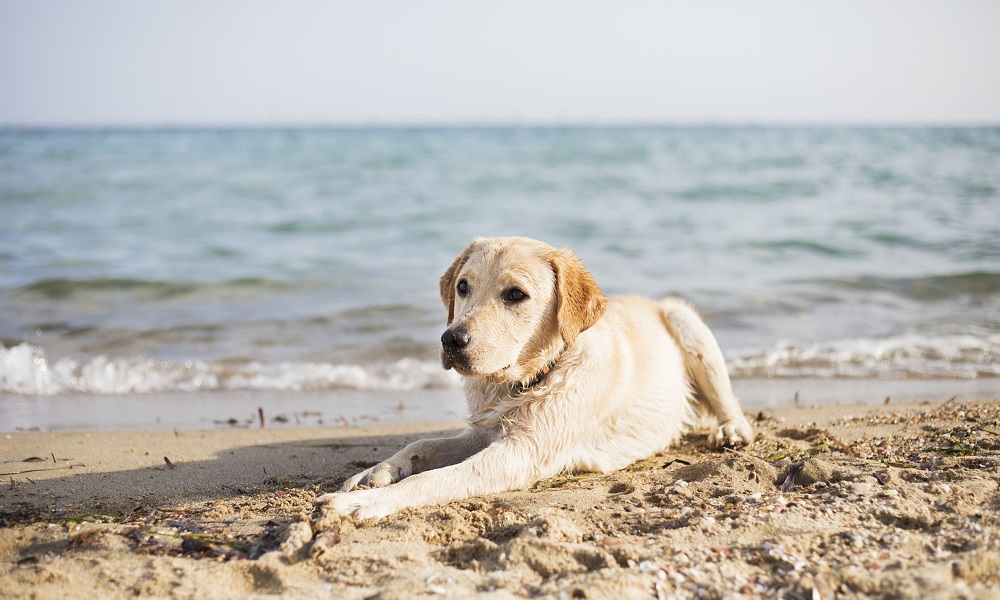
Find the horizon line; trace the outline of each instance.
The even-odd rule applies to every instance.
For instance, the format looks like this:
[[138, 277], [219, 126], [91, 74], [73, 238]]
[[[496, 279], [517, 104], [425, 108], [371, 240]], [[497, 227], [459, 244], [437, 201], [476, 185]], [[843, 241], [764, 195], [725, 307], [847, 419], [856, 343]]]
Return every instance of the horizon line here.
[[686, 121], [648, 120], [534, 121], [432, 121], [399, 121], [339, 122], [201, 122], [159, 123], [155, 122], [119, 123], [0, 122], [0, 132], [34, 132], [57, 131], [78, 132], [133, 131], [223, 131], [368, 130], [460, 130], [483, 129], [987, 129], [1000, 127], [1000, 121], [905, 121], [877, 120], [837, 121], [697, 120]]

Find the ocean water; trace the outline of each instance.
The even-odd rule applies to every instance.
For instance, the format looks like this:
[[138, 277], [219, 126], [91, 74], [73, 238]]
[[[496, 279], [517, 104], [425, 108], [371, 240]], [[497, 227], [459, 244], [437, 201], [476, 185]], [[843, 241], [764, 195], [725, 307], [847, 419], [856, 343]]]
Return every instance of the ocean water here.
[[437, 348], [445, 317], [436, 280], [472, 237], [521, 234], [577, 250], [607, 294], [683, 295], [699, 307], [720, 340], [734, 378], [934, 379], [997, 378], [1000, 368], [1000, 129], [664, 128], [455, 128], [148, 131], [0, 131], [0, 394], [8, 398], [226, 391], [327, 391], [335, 403], [338, 392], [453, 390], [457, 379], [438, 365]]

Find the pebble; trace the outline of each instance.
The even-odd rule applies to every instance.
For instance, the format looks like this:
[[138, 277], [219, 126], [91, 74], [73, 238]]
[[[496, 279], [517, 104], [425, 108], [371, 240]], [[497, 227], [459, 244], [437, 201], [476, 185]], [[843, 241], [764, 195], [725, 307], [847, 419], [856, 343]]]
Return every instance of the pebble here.
[[745, 500], [747, 503], [756, 504], [760, 503], [762, 500], [762, 495], [759, 491], [746, 497]]
[[854, 483], [853, 489], [855, 493], [860, 494], [864, 494], [868, 493], [873, 489], [873, 485], [869, 483], [864, 482]]
[[937, 482], [928, 485], [928, 491], [932, 493], [944, 495], [946, 494], [950, 494], [951, 490], [950, 486], [947, 483]]
[[656, 564], [649, 560], [645, 560], [640, 562], [638, 566], [640, 572], [648, 574], [654, 574], [660, 571], [660, 567]]

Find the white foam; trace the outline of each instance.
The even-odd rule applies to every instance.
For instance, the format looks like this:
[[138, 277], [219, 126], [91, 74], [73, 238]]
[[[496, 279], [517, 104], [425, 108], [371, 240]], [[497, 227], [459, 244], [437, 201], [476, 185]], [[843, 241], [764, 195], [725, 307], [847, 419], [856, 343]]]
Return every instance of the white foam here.
[[[139, 357], [115, 358], [100, 356], [81, 361], [73, 358], [47, 359], [44, 349], [26, 343], [10, 348], [0, 347], [0, 392], [29, 395], [82, 394], [109, 394], [243, 390], [293, 391], [346, 389], [350, 390], [395, 391], [457, 387], [459, 378], [453, 371], [443, 371], [438, 364], [409, 358], [378, 365], [337, 364], [318, 362], [249, 363], [234, 365], [196, 361], [182, 362], [158, 361]], [[1000, 334], [971, 335], [925, 335], [913, 334], [887, 338], [862, 338], [810, 344], [782, 343], [771, 349], [745, 352], [728, 362], [732, 377], [946, 378], [1000, 377]]]
[[100, 356], [82, 362], [71, 358], [48, 360], [43, 349], [26, 343], [10, 348], [0, 347], [0, 392], [30, 395], [50, 395], [68, 393], [118, 394], [160, 392], [187, 392], [225, 390], [257, 390], [284, 391], [346, 389], [382, 391], [400, 391], [457, 386], [457, 378], [453, 373], [443, 371], [439, 365], [408, 358], [384, 365], [367, 366], [308, 362], [268, 364], [255, 362], [233, 366], [195, 361], [180, 363], [139, 358], [112, 358]]
[[813, 344], [780, 343], [775, 348], [764, 351], [750, 352], [732, 360], [728, 366], [733, 377], [842, 377], [862, 378], [883, 377], [906, 378], [972, 378], [986, 376], [1000, 376], [1000, 335], [934, 335], [909, 334], [888, 338], [860, 338]]

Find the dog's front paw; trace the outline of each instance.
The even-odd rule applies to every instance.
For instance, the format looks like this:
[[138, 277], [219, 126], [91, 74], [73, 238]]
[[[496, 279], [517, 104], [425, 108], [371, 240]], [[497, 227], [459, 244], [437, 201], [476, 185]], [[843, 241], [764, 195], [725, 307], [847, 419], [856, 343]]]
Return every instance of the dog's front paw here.
[[360, 486], [375, 488], [383, 487], [399, 481], [410, 475], [409, 469], [395, 465], [389, 462], [383, 462], [360, 473], [346, 480], [340, 491], [348, 492], [356, 489]]
[[741, 415], [721, 423], [717, 428], [709, 433], [707, 443], [710, 448], [716, 449], [724, 447], [739, 447], [750, 443], [754, 438], [754, 432], [752, 427], [745, 417]]
[[325, 494], [317, 498], [316, 502], [321, 514], [321, 520], [329, 520], [338, 518], [352, 518], [357, 519], [380, 518], [384, 517], [395, 512], [383, 489], [371, 489], [369, 490], [357, 490], [349, 492], [340, 492]]

